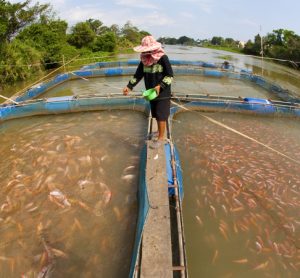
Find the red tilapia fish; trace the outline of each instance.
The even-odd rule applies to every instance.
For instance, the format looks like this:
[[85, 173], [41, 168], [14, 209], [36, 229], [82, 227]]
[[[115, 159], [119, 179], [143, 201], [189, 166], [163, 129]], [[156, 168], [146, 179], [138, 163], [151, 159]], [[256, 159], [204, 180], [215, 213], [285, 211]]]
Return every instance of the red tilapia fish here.
[[56, 189], [49, 193], [49, 197], [50, 201], [54, 202], [54, 203], [63, 208], [72, 206], [71, 205], [71, 204], [66, 197], [60, 190]]

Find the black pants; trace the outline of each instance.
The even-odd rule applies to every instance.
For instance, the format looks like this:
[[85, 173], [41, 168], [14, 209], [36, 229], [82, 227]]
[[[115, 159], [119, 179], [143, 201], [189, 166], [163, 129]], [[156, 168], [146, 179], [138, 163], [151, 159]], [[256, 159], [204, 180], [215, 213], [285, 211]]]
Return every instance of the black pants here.
[[152, 116], [154, 119], [155, 117], [157, 121], [167, 121], [170, 114], [170, 100], [169, 98], [160, 100], [161, 99], [157, 98], [150, 102]]

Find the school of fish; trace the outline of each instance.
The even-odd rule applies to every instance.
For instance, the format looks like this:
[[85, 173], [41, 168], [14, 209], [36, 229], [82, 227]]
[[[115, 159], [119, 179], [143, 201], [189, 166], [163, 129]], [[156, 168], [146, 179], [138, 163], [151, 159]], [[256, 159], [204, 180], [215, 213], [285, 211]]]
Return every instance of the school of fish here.
[[[1, 154], [0, 169], [0, 277], [46, 278], [55, 277], [96, 277], [119, 276], [129, 272], [131, 250], [133, 245], [137, 213], [137, 203], [136, 196], [138, 180], [139, 157], [145, 133], [144, 127], [146, 119], [143, 114], [120, 112], [78, 113], [67, 115], [34, 117], [6, 122], [0, 126], [0, 150]], [[130, 135], [126, 130], [131, 130]]]
[[200, 116], [199, 112], [181, 113], [174, 119], [173, 136], [178, 147], [182, 166], [185, 195], [183, 203], [183, 215], [187, 245], [189, 275], [196, 277], [300, 277], [300, 164], [296, 163], [300, 158], [300, 123], [298, 119], [277, 118], [218, 113], [206, 113], [210, 117], [239, 131], [281, 152], [295, 160], [294, 162], [281, 156], [258, 144], [210, 122]]

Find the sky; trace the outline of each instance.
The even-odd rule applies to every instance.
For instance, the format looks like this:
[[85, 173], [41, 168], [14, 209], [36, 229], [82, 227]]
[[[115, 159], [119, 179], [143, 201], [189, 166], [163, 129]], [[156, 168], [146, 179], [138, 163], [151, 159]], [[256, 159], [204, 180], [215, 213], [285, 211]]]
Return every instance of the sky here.
[[[109, 26], [113, 24], [117, 24], [121, 27], [129, 21], [140, 30], [145, 30], [152, 34], [155, 38], [164, 37], [174, 37], [187, 36], [196, 39], [210, 39], [214, 36], [220, 36], [226, 38], [245, 41], [249, 39], [253, 40], [255, 35], [260, 34], [265, 35], [276, 29], [286, 29], [291, 30], [300, 36], [300, 0], [184, 0], [80, 0], [39, 0], [39, 3], [50, 3], [59, 18], [67, 21], [70, 27], [78, 22], [86, 20], [90, 18], [95, 19], [99, 19], [104, 25]], [[13, 0], [9, 2], [22, 2], [22, 0]], [[38, 2], [35, 0], [31, 0], [32, 4]]]

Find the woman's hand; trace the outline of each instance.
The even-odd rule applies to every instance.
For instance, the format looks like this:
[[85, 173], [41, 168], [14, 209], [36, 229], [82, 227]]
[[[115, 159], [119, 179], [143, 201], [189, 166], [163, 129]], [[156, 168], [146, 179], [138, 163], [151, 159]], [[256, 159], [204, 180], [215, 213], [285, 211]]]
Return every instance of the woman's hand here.
[[126, 86], [127, 87], [123, 88], [123, 95], [127, 96], [131, 90]]
[[160, 87], [161, 89], [160, 85], [158, 85], [153, 88], [156, 90], [157, 94], [158, 96], [160, 92]]

